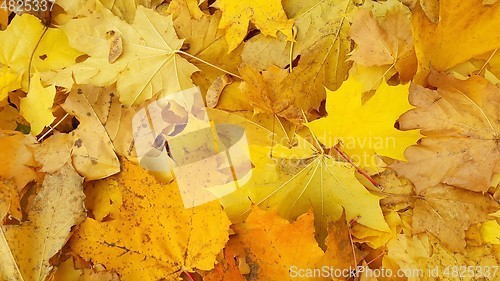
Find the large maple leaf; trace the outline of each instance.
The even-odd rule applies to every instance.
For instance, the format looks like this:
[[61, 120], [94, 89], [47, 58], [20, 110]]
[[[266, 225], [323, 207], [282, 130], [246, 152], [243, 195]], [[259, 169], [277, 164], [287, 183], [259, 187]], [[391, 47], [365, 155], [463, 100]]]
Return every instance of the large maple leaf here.
[[329, 148], [334, 146], [341, 142], [344, 150], [353, 160], [357, 164], [371, 172], [381, 171], [384, 165], [378, 156], [387, 156], [396, 159], [403, 159], [403, 152], [410, 145], [415, 143], [421, 135], [416, 131], [404, 132], [396, 129], [395, 124], [399, 116], [411, 108], [408, 100], [408, 85], [389, 86], [384, 82], [370, 99], [363, 103], [362, 98], [364, 86], [350, 77], [337, 91], [328, 93], [326, 105], [327, 117], [313, 121], [307, 125], [324, 145]]
[[251, 179], [237, 191], [220, 200], [232, 218], [236, 220], [240, 219], [250, 211], [250, 201], [262, 207], [271, 208], [276, 208], [282, 217], [293, 220], [313, 207], [316, 225], [321, 242], [325, 238], [328, 220], [335, 220], [340, 218], [344, 209], [348, 220], [354, 219], [358, 222], [369, 227], [383, 231], [389, 231], [381, 210], [379, 204], [380, 197], [369, 192], [358, 180], [355, 176], [356, 169], [349, 163], [339, 161], [317, 148], [306, 140], [298, 135], [292, 137], [296, 142], [289, 147], [281, 144], [272, 145], [272, 139], [278, 140], [287, 137], [285, 132], [273, 132], [266, 127], [272, 122], [260, 122], [255, 119], [245, 119], [235, 115], [215, 111], [210, 115], [216, 122], [235, 123], [244, 127], [249, 144], [251, 160], [254, 166]]
[[429, 187], [442, 183], [459, 187], [474, 191], [480, 191], [484, 192], [489, 189], [493, 175], [500, 173], [500, 156], [499, 139], [500, 123], [499, 119], [500, 89], [481, 77], [474, 76], [465, 81], [458, 80], [445, 74], [432, 73], [428, 82], [438, 90], [431, 90], [413, 84], [410, 91], [410, 102], [417, 107], [401, 116], [400, 121], [401, 129], [421, 129], [422, 134], [426, 136], [418, 145], [409, 147], [404, 153], [409, 162], [399, 162], [392, 165], [400, 175], [405, 176], [413, 182], [418, 193]]
[[[108, 198], [122, 198], [119, 200], [113, 199], [116, 208], [110, 220], [99, 221], [89, 218], [82, 224], [70, 242], [71, 249], [83, 258], [103, 265], [120, 273], [122, 280], [177, 280], [183, 271], [208, 270], [213, 268], [217, 255], [224, 246], [228, 239], [229, 220], [218, 203], [214, 202], [188, 209], [184, 207], [176, 184], [161, 184], [140, 167], [125, 161], [121, 173], [115, 176], [106, 178], [97, 188], [93, 188], [94, 192], [108, 193]], [[109, 199], [102, 201], [106, 210], [110, 211]], [[97, 196], [90, 194], [91, 198], [103, 198], [104, 194]], [[105, 192], [100, 191], [103, 185], [109, 186]], [[102, 206], [98, 217], [105, 216]], [[97, 208], [101, 205], [95, 202], [91, 204]]]
[[[65, 25], [61, 27], [68, 35], [71, 45], [91, 56], [86, 60], [79, 64], [74, 65], [52, 79], [59, 85], [66, 86], [73, 84], [72, 76], [78, 84], [90, 84], [102, 86], [110, 85], [115, 82], [122, 103], [126, 105], [138, 104], [158, 94], [165, 95], [193, 87], [190, 77], [198, 69], [176, 53], [181, 48], [183, 40], [178, 39], [173, 27], [172, 18], [163, 16], [155, 11], [139, 6], [136, 12], [134, 23], [129, 24], [114, 15], [109, 10], [104, 9], [87, 17], [72, 20]], [[110, 31], [114, 32], [123, 41], [123, 52], [112, 64], [108, 60], [111, 45], [106, 38]]]
[[314, 216], [312, 210], [300, 216], [291, 223], [278, 215], [276, 211], [265, 211], [253, 206], [252, 211], [244, 223], [235, 225], [236, 236], [231, 239], [240, 241], [245, 251], [250, 268], [249, 276], [255, 276], [255, 280], [285, 280], [290, 278], [294, 279], [300, 276], [302, 280], [329, 280], [326, 276], [320, 279], [306, 278], [305, 274], [298, 274], [297, 269], [318, 268], [327, 264], [333, 268], [345, 270], [352, 268], [364, 257], [363, 253], [352, 244], [348, 232], [347, 223], [344, 217], [336, 222], [329, 224], [326, 242], [326, 251], [323, 251], [314, 237]]
[[[21, 16], [16, 16], [8, 26], [6, 30], [0, 32], [0, 65], [3, 65], [9, 69], [3, 69], [0, 73], [0, 90], [9, 85], [9, 91], [21, 87], [28, 92], [31, 76], [35, 71], [44, 72], [63, 68], [74, 64], [76, 59], [82, 53], [70, 47], [64, 32], [59, 29], [45, 27], [39, 19], [32, 15], [28, 14], [24, 14]], [[11, 80], [12, 74], [17, 74], [22, 84], [12, 88], [13, 84], [2, 85], [7, 81]], [[1, 94], [0, 99], [3, 99], [7, 95]]]

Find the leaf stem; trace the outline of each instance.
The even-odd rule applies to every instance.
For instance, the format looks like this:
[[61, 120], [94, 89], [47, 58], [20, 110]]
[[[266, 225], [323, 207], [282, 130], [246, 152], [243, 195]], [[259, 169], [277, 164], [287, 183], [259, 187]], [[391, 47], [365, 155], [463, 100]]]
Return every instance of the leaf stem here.
[[38, 143], [39, 142], [42, 140], [60, 124], [70, 115], [67, 113], [53, 126], [49, 126], [49, 130], [43, 134], [43, 135], [38, 138], [37, 139]]
[[187, 276], [190, 281], [196, 281], [194, 279], [188, 271], [183, 271], [183, 273]]
[[354, 167], [355, 167], [360, 174], [361, 174], [368, 180], [376, 187], [380, 187], [380, 184], [377, 182], [368, 174], [363, 170], [356, 165], [350, 158], [349, 156], [342, 151], [336, 146], [332, 147], [348, 162]]
[[242, 77], [238, 75], [221, 68], [215, 65], [197, 57], [190, 54], [181, 50], [177, 50], [173, 53], [181, 54], [189, 57], [199, 61], [208, 65], [216, 69], [225, 73], [243, 80], [243, 78]]

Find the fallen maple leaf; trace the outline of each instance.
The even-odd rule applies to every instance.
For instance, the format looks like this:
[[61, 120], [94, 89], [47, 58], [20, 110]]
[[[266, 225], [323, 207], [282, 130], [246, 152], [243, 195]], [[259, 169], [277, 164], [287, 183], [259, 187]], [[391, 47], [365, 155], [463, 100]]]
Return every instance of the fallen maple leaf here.
[[288, 71], [279, 68], [275, 66], [271, 66], [268, 70], [259, 73], [247, 66], [241, 66], [239, 69], [241, 77], [245, 80], [239, 86], [243, 94], [247, 95], [250, 102], [254, 107], [254, 111], [256, 114], [262, 112], [274, 114], [278, 116], [283, 117], [291, 121], [299, 123], [303, 118], [303, 116], [301, 108], [302, 100], [294, 98], [297, 97], [290, 91], [282, 88], [282, 84], [284, 80], [288, 75]]
[[222, 15], [220, 11], [216, 11], [212, 14], [203, 13], [197, 6], [195, 12], [198, 15], [193, 15], [193, 2], [197, 0], [173, 0], [169, 5], [169, 9], [173, 18], [175, 30], [179, 37], [185, 39], [183, 47], [189, 56], [188, 59], [201, 70], [193, 74], [192, 78], [196, 85], [201, 89], [204, 95], [216, 78], [224, 74], [236, 75], [238, 66], [241, 62], [240, 54], [241, 48], [237, 48], [228, 54], [228, 44], [225, 36], [226, 31], [218, 28]]
[[[494, 268], [498, 267], [497, 256], [495, 248], [490, 245], [468, 246], [464, 251], [457, 253], [451, 252], [442, 246], [432, 235], [426, 234], [410, 237], [403, 235], [399, 235], [396, 239], [392, 240], [387, 244], [388, 248], [387, 256], [384, 256], [383, 263], [384, 268], [395, 271], [401, 269], [414, 277], [408, 276], [410, 280], [448, 279], [452, 276], [454, 268], [460, 272], [460, 267], [470, 266], [471, 270], [467, 274], [470, 276], [475, 276], [481, 274], [487, 279], [494, 280], [498, 274], [495, 272]], [[483, 274], [481, 269], [485, 269]]]
[[[116, 82], [116, 86], [121, 102], [125, 105], [139, 104], [157, 95], [163, 96], [193, 87], [190, 77], [198, 69], [176, 53], [181, 48], [183, 41], [177, 38], [173, 27], [172, 18], [163, 16], [153, 10], [138, 6], [134, 23], [129, 24], [115, 16], [109, 10], [104, 9], [87, 17], [71, 20], [65, 25], [61, 27], [66, 33], [72, 46], [91, 56], [83, 62], [74, 65], [55, 75], [51, 79], [55, 84], [68, 87], [73, 83], [73, 76], [77, 84], [91, 84], [99, 86], [107, 86]], [[123, 39], [123, 54], [113, 63], [108, 63], [109, 49], [109, 44], [105, 37], [108, 31], [115, 31]]]
[[280, 0], [274, 0], [270, 1], [258, 0], [249, 2], [247, 1], [238, 1], [218, 0], [211, 6], [218, 8], [223, 12], [221, 20], [219, 24], [219, 28], [226, 29], [226, 36], [229, 48], [229, 52], [233, 50], [242, 42], [248, 31], [248, 27], [250, 20], [264, 34], [271, 36], [276, 37], [278, 31], [284, 34], [289, 41], [293, 41], [292, 28], [293, 24], [293, 20], [289, 20], [282, 8]]
[[461, 81], [444, 74], [433, 73], [429, 78], [429, 83], [438, 89], [435, 90], [426, 89], [417, 85], [412, 85], [410, 91], [410, 102], [417, 107], [404, 114], [399, 120], [400, 128], [404, 130], [413, 129], [420, 129], [424, 137], [418, 145], [409, 147], [405, 152], [405, 156], [408, 162], [398, 162], [391, 165], [400, 175], [405, 176], [414, 183], [417, 194], [427, 188], [443, 183], [474, 191], [480, 191], [484, 192], [489, 189], [493, 175], [500, 173], [500, 151], [498, 144], [500, 126], [498, 109], [500, 101], [500, 89], [490, 84], [486, 79], [476, 76], [472, 77], [465, 81]]
[[[251, 213], [244, 223], [235, 226], [235, 231], [244, 248], [251, 271], [249, 275], [252, 280], [280, 280], [289, 279], [293, 273], [297, 273], [292, 270], [318, 268], [322, 266], [329, 266], [336, 269], [346, 269], [353, 268], [363, 258], [363, 254], [350, 243], [346, 222], [343, 217], [339, 222], [330, 224], [328, 236], [326, 240], [327, 251], [322, 250], [314, 238], [314, 216], [312, 210], [300, 216], [291, 223], [279, 216], [276, 211], [264, 211], [254, 206]], [[301, 276], [301, 280], [309, 280], [309, 278], [305, 279]], [[328, 280], [326, 277], [321, 279]]]
[[[350, 59], [359, 64], [366, 66], [385, 66], [384, 70], [386, 74], [393, 67], [399, 72], [401, 81], [408, 82], [415, 73], [417, 64], [408, 9], [402, 4], [392, 6], [387, 2], [387, 12], [380, 23], [370, 10], [365, 9], [361, 9], [356, 14], [349, 32], [350, 37], [356, 42], [358, 46], [351, 54]], [[378, 82], [382, 81], [383, 75], [378, 77]], [[365, 72], [369, 73], [370, 69], [366, 69]]]
[[130, 23], [134, 21], [137, 8], [140, 5], [149, 8], [153, 8], [161, 4], [162, 0], [121, 0], [117, 1], [111, 0], [91, 0], [83, 1], [61, 0], [56, 3], [64, 9], [65, 13], [57, 16], [58, 22], [70, 20], [72, 18], [85, 16], [89, 16], [94, 12], [102, 9], [106, 9], [110, 11], [115, 15], [125, 20]]
[[10, 69], [8, 73], [2, 72], [0, 77], [0, 81], [9, 78], [9, 73], [15, 73], [20, 77], [22, 87], [27, 93], [30, 86], [29, 82], [32, 74], [36, 71], [43, 72], [60, 69], [74, 64], [76, 59], [81, 53], [69, 46], [68, 40], [62, 30], [55, 28], [49, 28], [44, 26], [39, 19], [32, 15], [28, 14], [14, 17], [6, 30], [0, 32], [0, 42], [4, 42], [0, 45], [0, 65], [5, 65]]
[[55, 173], [46, 175], [41, 188], [27, 208], [28, 220], [20, 225], [0, 225], [0, 279], [5, 280], [26, 280], [43, 281], [52, 267], [49, 260], [60, 250], [67, 240], [72, 226], [82, 221], [85, 216], [85, 210], [83, 206], [84, 196], [82, 189], [82, 178], [76, 173], [71, 165], [67, 164]]
[[[222, 199], [222, 203], [232, 218], [238, 220], [249, 211], [249, 198], [253, 203], [262, 207], [276, 208], [282, 217], [293, 220], [313, 207], [316, 219], [316, 227], [320, 242], [326, 236], [326, 232], [328, 219], [335, 220], [340, 218], [344, 209], [348, 220], [353, 219], [362, 224], [381, 231], [390, 231], [384, 219], [379, 204], [380, 197], [372, 194], [364, 188], [355, 176], [356, 169], [348, 163], [338, 161], [333, 157], [317, 149], [306, 140], [297, 134], [292, 137], [297, 143], [291, 143], [290, 147], [280, 144], [280, 139], [286, 138], [282, 133], [274, 132], [254, 120], [228, 114], [217, 116], [214, 111], [211, 115], [215, 121], [222, 120], [226, 123], [234, 123], [244, 127], [249, 144], [251, 160], [254, 166], [250, 181], [235, 192]], [[271, 148], [273, 136], [279, 142]]]
[[295, 19], [295, 25], [297, 29], [296, 44], [294, 44], [292, 58], [296, 59], [300, 54], [300, 59], [297, 65], [283, 82], [283, 90], [287, 86], [296, 96], [297, 101], [305, 113], [312, 109], [318, 111], [325, 97], [325, 87], [332, 90], [336, 90], [346, 78], [351, 63], [347, 61], [348, 54], [351, 50], [351, 45], [348, 35], [349, 24], [345, 16], [353, 7], [353, 2], [348, 0], [337, 1], [333, 0], [316, 0], [310, 2], [296, 1], [298, 2], [288, 1], [289, 5], [285, 5], [286, 9], [290, 11], [290, 16]]
[[403, 159], [403, 152], [410, 145], [415, 143], [421, 135], [416, 131], [405, 132], [395, 129], [395, 123], [400, 115], [412, 107], [408, 102], [408, 85], [389, 86], [384, 82], [369, 100], [362, 102], [363, 86], [351, 78], [342, 84], [341, 88], [334, 92], [328, 91], [326, 108], [328, 116], [306, 124], [317, 137], [319, 141], [329, 148], [341, 143], [343, 151], [358, 165], [372, 173], [381, 171], [384, 165], [379, 156], [386, 156], [396, 159]]
[[[497, 26], [500, 24], [500, 3], [496, 3], [491, 5], [483, 5], [482, 0], [469, 0], [457, 2], [452, 0], [440, 0], [439, 21], [437, 24], [432, 22], [418, 4], [412, 14], [412, 25], [414, 33], [416, 54], [419, 62], [419, 70], [415, 79], [417, 83], [422, 84], [432, 68], [438, 71], [444, 71], [460, 63], [487, 52], [500, 48], [500, 36], [498, 36]], [[474, 33], [474, 37], [469, 35]]]
[[426, 189], [416, 200], [413, 212], [412, 227], [413, 234], [420, 233], [426, 231], [436, 236], [441, 242], [445, 246], [449, 249], [456, 252], [463, 251], [466, 245], [465, 238], [465, 231], [473, 224], [485, 222], [488, 218], [488, 214], [500, 209], [500, 205], [489, 197], [476, 193], [456, 188], [443, 185], [438, 186]]
[[116, 219], [100, 222], [90, 218], [80, 225], [79, 229], [71, 239], [70, 246], [74, 252], [86, 260], [102, 264], [109, 270], [116, 270], [121, 276], [121, 280], [157, 280], [163, 278], [167, 280], [177, 280], [183, 271], [192, 271], [196, 269], [207, 270], [213, 269], [216, 257], [227, 241], [228, 237], [229, 221], [218, 203], [214, 202], [185, 210], [176, 184], [160, 184], [142, 168], [124, 160], [122, 172], [117, 175], [104, 179], [102, 184], [114, 184], [117, 180], [123, 201]]

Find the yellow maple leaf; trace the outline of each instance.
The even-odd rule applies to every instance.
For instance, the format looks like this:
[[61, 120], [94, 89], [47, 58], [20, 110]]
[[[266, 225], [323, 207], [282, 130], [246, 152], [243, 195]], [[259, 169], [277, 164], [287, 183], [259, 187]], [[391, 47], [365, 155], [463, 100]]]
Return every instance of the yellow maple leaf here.
[[228, 239], [229, 221], [226, 215], [218, 203], [214, 202], [188, 209], [184, 207], [176, 184], [160, 184], [150, 175], [140, 167], [125, 161], [120, 174], [104, 179], [102, 184], [117, 182], [123, 201], [113, 219], [101, 222], [88, 218], [80, 227], [70, 242], [71, 249], [83, 258], [92, 262], [102, 264], [109, 270], [114, 270], [121, 274], [121, 280], [176, 280], [183, 271], [192, 271], [196, 269], [209, 270], [213, 268], [217, 255], [224, 246]]
[[[429, 73], [431, 68], [440, 71], [444, 71], [460, 63], [487, 52], [500, 48], [500, 36], [491, 36], [499, 33], [497, 28], [500, 24], [500, 3], [496, 3], [491, 5], [483, 5], [482, 0], [468, 0], [464, 1], [444, 0], [440, 0], [439, 23], [434, 23], [430, 20], [418, 4], [412, 14], [412, 22], [416, 52], [419, 63], [419, 69], [416, 77], [416, 81], [421, 84]], [[474, 37], [469, 35], [474, 33]]]
[[[290, 138], [296, 141], [289, 145], [281, 145], [282, 139], [287, 139], [286, 133], [272, 131], [273, 123], [272, 118], [267, 125], [256, 118], [245, 119], [231, 114], [218, 114], [214, 111], [211, 115], [216, 122], [222, 120], [226, 123], [234, 123], [244, 127], [249, 144], [251, 160], [254, 166], [251, 180], [233, 193], [223, 198], [221, 202], [234, 220], [239, 221], [250, 209], [250, 201], [259, 206], [276, 208], [283, 217], [292, 220], [306, 212], [312, 207], [314, 209], [316, 226], [320, 237], [325, 238], [327, 226], [327, 219], [335, 220], [340, 218], [344, 209], [348, 220], [354, 219], [362, 224], [381, 231], [390, 231], [384, 219], [379, 204], [380, 197], [371, 193], [359, 182], [355, 176], [356, 169], [348, 163], [338, 161], [331, 156], [316, 148], [301, 136], [295, 135]], [[278, 143], [271, 148], [273, 138]]]
[[72, 226], [82, 221], [86, 214], [83, 206], [84, 196], [82, 189], [83, 179], [78, 175], [70, 164], [66, 165], [55, 173], [46, 175], [41, 188], [25, 210], [28, 214], [28, 220], [18, 225], [0, 225], [0, 280], [25, 280], [44, 281], [52, 267], [50, 260], [63, 246], [69, 237]]
[[[240, 53], [241, 47], [228, 53], [228, 44], [225, 37], [226, 31], [218, 28], [222, 15], [221, 11], [216, 11], [212, 14], [206, 14], [200, 11], [197, 6], [196, 9], [198, 16], [193, 15], [192, 10], [192, 6], [196, 0], [173, 0], [169, 5], [169, 10], [173, 18], [175, 30], [179, 37], [185, 39], [184, 46], [188, 54], [196, 57], [198, 59], [188, 58], [200, 71], [193, 74], [192, 78], [196, 85], [201, 88], [203, 95], [216, 78], [228, 72], [237, 73], [237, 68], [241, 62]], [[226, 72], [219, 71], [223, 68]]]
[[56, 90], [54, 85], [47, 87], [43, 87], [38, 72], [36, 72], [32, 77], [27, 96], [21, 99], [20, 106], [21, 106], [20, 111], [21, 115], [31, 124], [31, 132], [34, 136], [40, 134], [45, 127], [50, 125], [55, 119], [52, 113], [52, 107], [56, 93]]
[[[16, 16], [8, 26], [6, 30], [0, 32], [0, 64], [10, 68], [10, 73], [16, 73], [21, 76], [22, 88], [27, 92], [29, 88], [29, 83], [30, 75], [36, 71], [43, 72], [64, 68], [75, 63], [75, 59], [82, 54], [69, 46], [68, 41], [63, 31], [59, 29], [45, 27], [37, 17], [26, 13], [21, 16]], [[6, 79], [2, 75], [0, 80]]]
[[[66, 33], [72, 46], [89, 55], [88, 59], [81, 63], [74, 65], [50, 78], [56, 84], [70, 88], [73, 82], [73, 76], [77, 84], [91, 84], [99, 86], [107, 86], [115, 83], [122, 103], [128, 106], [141, 103], [157, 94], [161, 96], [176, 92], [193, 87], [190, 77], [198, 69], [176, 53], [182, 46], [183, 40], [178, 39], [173, 27], [172, 18], [163, 16], [151, 9], [139, 6], [133, 23], [129, 24], [114, 15], [109, 10], [104, 9], [87, 17], [71, 20], [65, 25], [61, 27]], [[108, 62], [109, 51], [110, 47], [106, 37], [107, 31], [113, 31], [121, 37], [123, 42], [123, 51], [120, 57], [113, 63]]]
[[334, 90], [338, 88], [346, 78], [351, 63], [347, 60], [348, 54], [351, 50], [351, 42], [348, 37], [349, 24], [346, 15], [353, 7], [353, 1], [345, 0], [340, 1], [334, 0], [316, 0], [311, 2], [297, 1], [289, 1], [285, 8], [290, 12], [290, 16], [296, 19], [295, 25], [297, 29], [296, 44], [294, 42], [292, 58], [296, 59], [300, 54], [300, 59], [297, 65], [283, 82], [283, 89], [288, 88], [300, 100], [301, 107], [306, 112], [311, 109], [318, 110], [325, 97], [325, 87]]
[[271, 36], [276, 37], [278, 31], [284, 34], [289, 41], [293, 41], [292, 28], [294, 21], [288, 19], [282, 7], [280, 0], [274, 0], [268, 1], [264, 0], [244, 1], [217, 0], [212, 6], [219, 8], [223, 12], [219, 27], [226, 30], [226, 36], [229, 47], [229, 52], [235, 49], [242, 42], [248, 31], [249, 22], [254, 23], [257, 28], [264, 34]]
[[55, 16], [55, 20], [60, 24], [65, 23], [69, 20], [76, 17], [88, 16], [94, 12], [103, 9], [107, 9], [117, 16], [125, 20], [130, 23], [134, 22], [137, 6], [141, 5], [148, 8], [154, 8], [163, 2], [160, 0], [92, 0], [81, 1], [61, 0], [56, 3], [64, 9], [65, 13], [60, 13]]
[[377, 172], [382, 170], [383, 164], [379, 156], [386, 156], [396, 159], [403, 159], [403, 152], [410, 145], [415, 143], [421, 137], [417, 131], [410, 131], [406, 132], [398, 130], [394, 127], [398, 117], [406, 111], [412, 108], [408, 101], [408, 85], [389, 86], [384, 81], [374, 95], [366, 102], [362, 103], [363, 86], [351, 77], [335, 92], [328, 91], [326, 106], [328, 116], [306, 124], [326, 147], [333, 147], [341, 141], [343, 150], [352, 158], [353, 162], [370, 172]]

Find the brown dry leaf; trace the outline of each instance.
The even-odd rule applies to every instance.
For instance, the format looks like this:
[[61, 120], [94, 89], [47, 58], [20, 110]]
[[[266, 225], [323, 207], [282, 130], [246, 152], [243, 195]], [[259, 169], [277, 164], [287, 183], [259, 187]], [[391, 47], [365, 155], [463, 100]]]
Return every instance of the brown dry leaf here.
[[85, 218], [85, 210], [83, 206], [84, 196], [82, 189], [82, 179], [70, 164], [66, 164], [58, 171], [52, 174], [47, 174], [41, 188], [27, 208], [28, 220], [19, 225], [6, 225], [0, 226], [0, 280], [24, 280], [43, 281], [52, 267], [49, 261], [62, 247], [68, 239], [72, 226], [77, 224]]
[[45, 140], [40, 144], [35, 145], [33, 150], [35, 159], [37, 162], [41, 164], [40, 172], [53, 173], [62, 168], [67, 162], [71, 162], [71, 157], [73, 142], [73, 136], [56, 132], [53, 135]]
[[239, 69], [240, 73], [244, 80], [245, 81], [239, 85], [243, 95], [247, 95], [249, 100], [254, 107], [254, 113], [271, 113], [295, 122], [301, 122], [303, 115], [299, 105], [304, 103], [304, 100], [295, 98], [296, 96], [290, 90], [286, 88], [286, 83], [284, 90], [282, 84], [288, 75], [288, 71], [279, 68], [275, 66], [271, 66], [268, 70], [259, 73], [247, 66], [241, 66]]
[[[73, 145], [71, 153], [73, 164], [78, 172], [88, 180], [100, 179], [114, 174], [120, 172], [120, 164], [116, 155], [114, 146], [111, 138], [115, 136], [120, 127], [119, 122], [120, 122], [121, 106], [113, 106], [112, 100], [114, 96], [112, 90], [104, 88], [87, 87], [76, 85], [72, 90], [62, 107], [70, 114], [75, 115], [78, 119], [80, 123], [77, 129], [70, 133], [73, 138]], [[106, 127], [109, 115], [114, 118], [109, 118], [110, 123], [114, 124], [112, 127], [115, 131], [107, 130]], [[131, 126], [125, 129], [130, 130]]]
[[484, 192], [488, 190], [494, 174], [500, 173], [500, 147], [498, 146], [500, 133], [499, 111], [500, 105], [500, 88], [491, 84], [485, 78], [474, 76], [464, 81], [459, 80], [444, 74], [432, 73], [428, 82], [438, 90], [430, 90], [414, 84], [410, 89], [410, 102], [418, 108], [409, 111], [400, 117], [399, 123], [402, 130], [421, 129], [421, 133], [425, 136], [418, 145], [409, 147], [405, 152], [405, 156], [408, 162], [398, 162], [391, 165], [399, 174], [408, 178], [415, 184], [417, 194], [429, 187], [442, 183], [455, 186], [474, 191], [480, 191]]
[[300, 107], [306, 114], [313, 110], [318, 110], [325, 97], [325, 87], [331, 90], [336, 90], [346, 78], [351, 63], [347, 61], [348, 54], [351, 50], [351, 43], [348, 37], [349, 26], [346, 16], [353, 6], [353, 2], [349, 0], [315, 0], [310, 2], [298, 1], [285, 1], [284, 6], [288, 13], [290, 18], [295, 18], [295, 26], [297, 30], [296, 43], [294, 44], [292, 58], [296, 59], [300, 54], [300, 59], [297, 65], [282, 83], [282, 89], [289, 88], [300, 102]]
[[354, 267], [358, 260], [363, 258], [363, 254], [356, 250], [356, 262], [354, 262], [353, 250], [348, 235], [346, 222], [342, 219], [338, 222], [330, 225], [329, 234], [326, 240], [327, 249], [324, 253], [314, 238], [314, 218], [312, 210], [300, 216], [292, 223], [280, 217], [276, 211], [264, 211], [254, 206], [252, 212], [242, 224], [236, 226], [236, 232], [244, 247], [247, 255], [247, 261], [251, 270], [249, 277], [252, 280], [284, 280], [290, 278], [290, 268], [315, 268], [325, 265], [331, 265], [335, 268], [345, 268]]
[[349, 25], [346, 15], [351, 11], [354, 4], [353, 1], [343, 0], [326, 0], [298, 1], [284, 0], [283, 5], [288, 16], [295, 19], [294, 27], [296, 35], [292, 54], [284, 37], [273, 38], [257, 35], [246, 42], [243, 55], [243, 62], [258, 71], [269, 68], [274, 64], [283, 67], [288, 66], [291, 73], [282, 81], [281, 85], [275, 85], [284, 91], [288, 91], [296, 97], [298, 106], [307, 114], [318, 110], [325, 97], [325, 87], [331, 90], [336, 90], [347, 77], [351, 62], [347, 61], [348, 54], [351, 50], [351, 42], [348, 36]]
[[[500, 266], [498, 259], [498, 248], [493, 245], [488, 244], [476, 246], [468, 245], [466, 249], [459, 253], [455, 253], [448, 250], [444, 247], [431, 235], [426, 234], [410, 237], [401, 235], [387, 243], [388, 251], [383, 260], [383, 265], [386, 269], [390, 269], [394, 272], [399, 269], [402, 269], [409, 274], [413, 275], [407, 280], [497, 280], [498, 275], [497, 271], [495, 276], [495, 267]], [[467, 271], [470, 267], [471, 271]]]
[[[101, 264], [108, 270], [114, 270], [121, 276], [121, 280], [156, 280], [164, 278], [166, 280], [177, 280], [183, 271], [208, 270], [213, 269], [217, 254], [221, 251], [228, 239], [229, 220], [218, 203], [214, 202], [188, 209], [184, 208], [177, 184], [160, 184], [144, 169], [124, 160], [122, 173], [102, 180], [102, 184], [118, 182], [118, 186], [123, 200], [115, 219], [99, 222], [91, 218], [82, 223], [70, 242], [72, 251], [86, 260]], [[99, 189], [87, 190], [93, 192]]]
[[438, 185], [427, 189], [419, 195], [415, 203], [413, 213], [412, 230], [414, 234], [420, 233], [426, 231], [436, 236], [441, 242], [445, 246], [452, 251], [459, 252], [464, 250], [466, 245], [465, 236], [465, 232], [471, 225], [489, 220], [488, 214], [500, 210], [500, 204], [491, 198], [482, 194], [469, 191], [444, 185]]
[[369, 10], [362, 9], [356, 14], [349, 32], [350, 37], [356, 42], [358, 46], [352, 53], [350, 59], [359, 64], [366, 66], [387, 66], [389, 69], [393, 67], [398, 71], [401, 77], [401, 81], [409, 81], [416, 72], [417, 63], [413, 43], [411, 24], [409, 18], [409, 10], [404, 5], [400, 4], [389, 8], [380, 23]]
[[20, 203], [20, 198], [19, 193], [17, 189], [13, 180], [4, 180], [0, 179], [0, 220], [2, 220], [7, 214], [12, 217], [18, 220], [22, 220], [22, 213]]
[[33, 154], [32, 148], [36, 141], [34, 137], [30, 135], [25, 135], [19, 132], [13, 131], [0, 131], [0, 155], [2, 155], [2, 165], [0, 165], [0, 178], [7, 179], [14, 179], [17, 187], [18, 191], [22, 190], [27, 183], [35, 179], [36, 176], [34, 168], [36, 164]]
[[0, 129], [3, 130], [9, 130], [13, 131], [14, 130], [21, 124], [25, 126], [29, 126], [29, 123], [21, 116], [19, 111], [13, 106], [9, 105], [6, 101], [5, 104], [0, 104]]
[[121, 35], [117, 32], [113, 30], [109, 30], [111, 31], [106, 32], [106, 38], [108, 41], [110, 45], [108, 60], [109, 63], [112, 63], [116, 61], [121, 55], [123, 51], [123, 43]]

